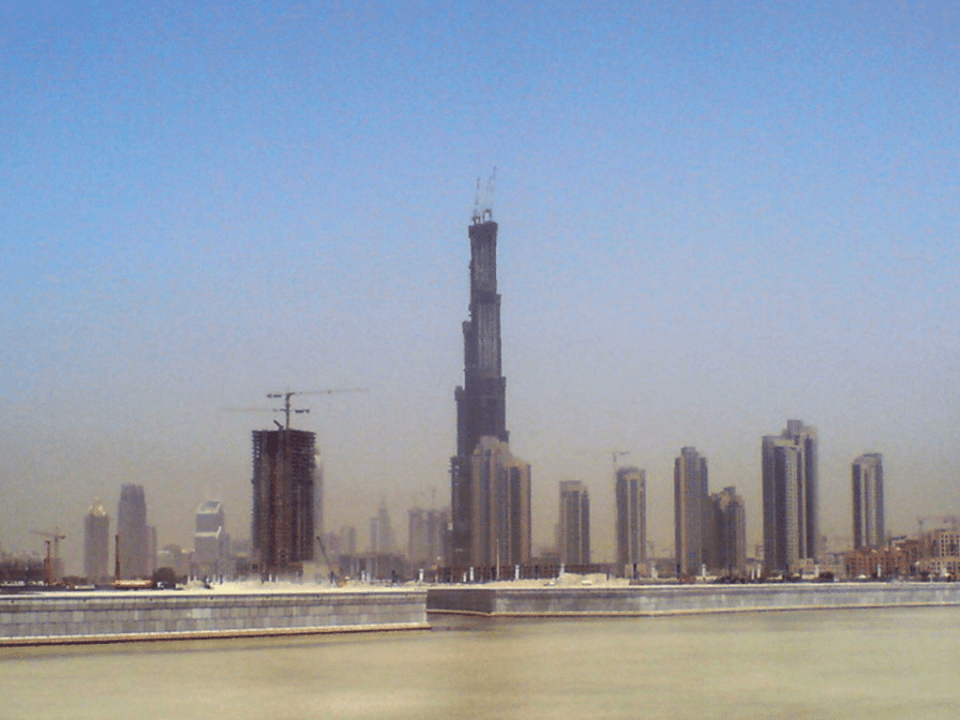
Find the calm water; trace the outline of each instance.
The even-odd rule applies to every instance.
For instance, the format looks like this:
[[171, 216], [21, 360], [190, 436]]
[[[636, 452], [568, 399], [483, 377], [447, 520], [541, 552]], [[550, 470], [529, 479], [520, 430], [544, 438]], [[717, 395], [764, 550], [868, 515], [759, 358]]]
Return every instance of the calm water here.
[[223, 718], [230, 720], [281, 718], [663, 718], [691, 720], [749, 718], [855, 718], [911, 720], [960, 717], [960, 608], [822, 611], [666, 618], [522, 621], [456, 620], [430, 632], [90, 647], [0, 650], [0, 718]]

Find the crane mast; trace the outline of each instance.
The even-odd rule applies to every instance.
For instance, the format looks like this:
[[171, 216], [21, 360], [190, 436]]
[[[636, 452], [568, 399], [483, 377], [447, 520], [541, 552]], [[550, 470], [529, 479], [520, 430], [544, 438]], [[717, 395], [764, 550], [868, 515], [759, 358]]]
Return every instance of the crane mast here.
[[298, 414], [306, 414], [310, 413], [310, 408], [292, 408], [291, 403], [291, 398], [295, 395], [325, 395], [350, 392], [365, 392], [367, 388], [340, 388], [336, 389], [331, 389], [315, 391], [290, 391], [279, 393], [268, 393], [266, 397], [269, 399], [284, 399], [284, 407], [273, 411], [278, 412], [283, 412], [285, 416], [285, 422], [284, 429], [289, 430], [291, 413]]

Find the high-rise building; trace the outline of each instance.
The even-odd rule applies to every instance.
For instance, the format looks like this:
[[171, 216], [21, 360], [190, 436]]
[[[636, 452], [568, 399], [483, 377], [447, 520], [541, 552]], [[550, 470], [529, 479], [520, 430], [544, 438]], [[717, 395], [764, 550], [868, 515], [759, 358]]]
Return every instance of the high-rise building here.
[[883, 547], [885, 543], [884, 498], [882, 458], [881, 453], [867, 453], [856, 458], [852, 464], [853, 524], [853, 535], [854, 549]]
[[[489, 566], [521, 564], [529, 561], [531, 548], [530, 465], [512, 456], [507, 443], [490, 436], [481, 436], [476, 448], [467, 460], [460, 484], [454, 487], [454, 502], [460, 502], [466, 517], [459, 529], [461, 546], [454, 546], [452, 550], [454, 565]], [[458, 527], [454, 519], [454, 533]], [[468, 493], [467, 497], [457, 493]]]
[[616, 470], [616, 524], [617, 564], [620, 572], [629, 567], [630, 575], [636, 571], [635, 565], [645, 562], [647, 538], [646, 521], [646, 500], [645, 471], [634, 467], [627, 467]]
[[483, 217], [475, 216], [468, 232], [471, 247], [469, 319], [463, 323], [464, 351], [464, 386], [456, 388], [458, 457], [469, 457], [473, 452], [481, 436], [491, 436], [502, 442], [509, 442], [509, 434], [506, 428], [506, 378], [502, 375], [500, 317], [501, 296], [497, 292], [497, 269], [496, 258], [498, 225], [491, 220], [483, 221]]
[[444, 562], [448, 520], [448, 512], [444, 510], [424, 510], [417, 507], [409, 510], [408, 558], [419, 567], [431, 567]]
[[151, 539], [147, 523], [147, 514], [144, 489], [141, 485], [123, 484], [118, 504], [117, 523], [117, 551], [119, 558], [120, 579], [133, 579], [149, 577], [152, 573], [152, 564], [150, 557]]
[[418, 506], [408, 510], [408, 541], [407, 556], [413, 564], [423, 567], [429, 556], [428, 548], [428, 533], [427, 512]]
[[93, 583], [102, 582], [110, 578], [112, 574], [109, 565], [110, 534], [109, 529], [109, 516], [102, 504], [98, 502], [90, 508], [84, 520], [84, 574], [88, 581]]
[[683, 447], [680, 454], [675, 460], [674, 480], [675, 484], [675, 558], [679, 575], [696, 575], [700, 573], [706, 561], [705, 552], [705, 524], [707, 517], [709, 499], [707, 461], [705, 457], [701, 457], [694, 447]]
[[322, 548], [326, 553], [325, 557], [327, 562], [336, 562], [345, 557], [352, 557], [357, 556], [358, 552], [357, 541], [357, 534], [355, 526], [342, 526], [339, 530], [326, 532], [325, 544]]
[[397, 552], [397, 546], [396, 537], [385, 501], [382, 501], [377, 515], [370, 520], [370, 537], [369, 552], [376, 554], [391, 554]]
[[580, 480], [560, 481], [560, 495], [558, 537], [558, 548], [561, 562], [570, 565], [586, 565], [590, 563], [590, 516], [589, 495], [585, 485]]
[[252, 435], [253, 449], [253, 499], [252, 542], [255, 561], [265, 570], [289, 570], [293, 565], [314, 559], [314, 509], [315, 433], [291, 429], [253, 431]]
[[764, 436], [762, 440], [762, 482], [763, 504], [764, 570], [768, 572], [796, 573], [805, 562], [816, 562], [818, 558], [818, 455], [816, 430], [799, 420], [788, 420], [786, 429], [778, 436]]
[[225, 528], [225, 515], [222, 502], [218, 500], [211, 500], [200, 504], [197, 509], [195, 519], [194, 548], [194, 562], [197, 567], [197, 571], [202, 574], [219, 574], [226, 571], [230, 553], [229, 536]]
[[501, 368], [500, 296], [497, 292], [496, 251], [498, 227], [487, 211], [475, 214], [468, 232], [471, 247], [469, 320], [463, 323], [464, 353], [464, 384], [456, 389], [457, 421], [457, 455], [451, 458], [451, 509], [452, 529], [450, 563], [460, 566], [526, 562], [530, 555], [530, 467], [510, 455], [506, 428], [505, 395], [506, 381]]
[[725, 574], [734, 575], [745, 573], [746, 568], [746, 537], [745, 506], [742, 496], [738, 495], [735, 487], [724, 487], [722, 492], [710, 495], [710, 509], [709, 536], [706, 543], [707, 567]]
[[427, 565], [442, 565], [449, 554], [450, 532], [450, 513], [448, 508], [437, 510], [429, 510], [427, 517], [427, 535], [428, 539], [427, 546]]

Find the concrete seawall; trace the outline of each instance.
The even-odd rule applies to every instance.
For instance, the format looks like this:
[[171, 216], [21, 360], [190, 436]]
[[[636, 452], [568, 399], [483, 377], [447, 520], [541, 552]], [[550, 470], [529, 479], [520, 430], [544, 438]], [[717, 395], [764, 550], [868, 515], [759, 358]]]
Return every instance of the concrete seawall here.
[[97, 593], [49, 593], [0, 597], [0, 646], [51, 644], [66, 644], [256, 636], [387, 630], [428, 629], [425, 608], [426, 591], [421, 589], [372, 589], [359, 591], [341, 590], [310, 592], [208, 594], [164, 591]]
[[940, 605], [960, 605], [960, 583], [826, 583], [818, 584], [664, 586], [574, 587], [556, 587], [520, 588], [503, 585], [441, 587], [429, 589], [427, 599], [428, 612], [514, 617], [556, 616], [649, 616], [670, 614], [840, 608]]

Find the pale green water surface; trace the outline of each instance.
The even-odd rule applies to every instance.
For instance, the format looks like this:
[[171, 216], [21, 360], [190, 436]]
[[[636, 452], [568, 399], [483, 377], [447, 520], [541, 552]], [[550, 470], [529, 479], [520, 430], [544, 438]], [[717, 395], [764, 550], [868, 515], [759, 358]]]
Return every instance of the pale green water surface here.
[[0, 718], [170, 718], [243, 720], [257, 718], [650, 718], [731, 720], [749, 718], [911, 720], [960, 717], [960, 608], [902, 608], [584, 620], [500, 620], [431, 618], [435, 631], [268, 639], [0, 650]]

